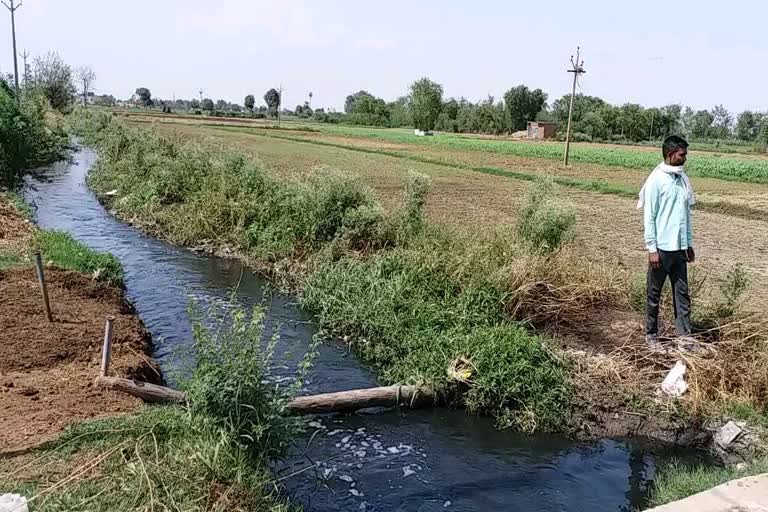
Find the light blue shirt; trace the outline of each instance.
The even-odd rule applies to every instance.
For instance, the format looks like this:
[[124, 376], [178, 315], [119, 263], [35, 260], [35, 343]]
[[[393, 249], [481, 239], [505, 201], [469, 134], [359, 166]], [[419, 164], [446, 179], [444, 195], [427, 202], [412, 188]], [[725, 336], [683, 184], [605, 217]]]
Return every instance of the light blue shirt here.
[[683, 179], [678, 175], [668, 173], [661, 171], [653, 171], [647, 180], [644, 191], [644, 236], [648, 252], [685, 250], [693, 246], [691, 218], [691, 208], [688, 202], [687, 190]]

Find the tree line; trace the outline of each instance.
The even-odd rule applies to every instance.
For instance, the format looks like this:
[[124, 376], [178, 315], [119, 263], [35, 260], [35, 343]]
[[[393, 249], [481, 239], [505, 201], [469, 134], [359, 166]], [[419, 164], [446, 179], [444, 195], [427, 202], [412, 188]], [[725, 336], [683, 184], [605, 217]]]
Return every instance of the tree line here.
[[[87, 67], [73, 69], [56, 54], [50, 52], [27, 63], [22, 79], [23, 91], [39, 90], [56, 110], [64, 110], [77, 100], [89, 104], [112, 106], [127, 103], [148, 108], [159, 108], [164, 111], [183, 110], [214, 115], [274, 117], [280, 114], [330, 123], [388, 127], [413, 127], [423, 130], [436, 130], [455, 133], [512, 134], [526, 129], [527, 122], [531, 120], [557, 122], [557, 134], [562, 137], [567, 125], [570, 96], [566, 95], [548, 104], [548, 95], [541, 90], [518, 85], [507, 90], [500, 99], [490, 96], [475, 103], [464, 98], [444, 98], [442, 85], [425, 77], [411, 83], [407, 93], [393, 101], [386, 101], [364, 90], [347, 95], [343, 112], [311, 107], [312, 93], [308, 93], [308, 99], [291, 110], [282, 104], [281, 92], [273, 87], [262, 95], [263, 104], [257, 106], [255, 94], [245, 96], [242, 105], [221, 99], [202, 98], [167, 100], [153, 98], [149, 88], [139, 87], [128, 102], [121, 102], [110, 95], [95, 95], [92, 90], [96, 75]], [[768, 146], [768, 112], [744, 111], [735, 117], [721, 105], [708, 109], [696, 109], [678, 104], [647, 108], [633, 102], [615, 106], [598, 97], [580, 94], [574, 97], [573, 136], [576, 141], [639, 142], [659, 139], [671, 134], [680, 134], [695, 140], [736, 140]]]

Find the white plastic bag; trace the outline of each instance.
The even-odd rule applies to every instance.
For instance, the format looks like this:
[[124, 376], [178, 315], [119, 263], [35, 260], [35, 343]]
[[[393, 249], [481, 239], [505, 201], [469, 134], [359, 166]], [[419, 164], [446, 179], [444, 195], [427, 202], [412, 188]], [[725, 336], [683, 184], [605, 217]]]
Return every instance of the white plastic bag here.
[[661, 390], [665, 393], [669, 395], [678, 397], [684, 394], [688, 387], [688, 385], [684, 378], [687, 370], [686, 366], [682, 361], [677, 361], [674, 367], [673, 367], [665, 378], [661, 385]]
[[0, 496], [0, 512], [29, 512], [26, 498], [17, 494], [5, 494]]

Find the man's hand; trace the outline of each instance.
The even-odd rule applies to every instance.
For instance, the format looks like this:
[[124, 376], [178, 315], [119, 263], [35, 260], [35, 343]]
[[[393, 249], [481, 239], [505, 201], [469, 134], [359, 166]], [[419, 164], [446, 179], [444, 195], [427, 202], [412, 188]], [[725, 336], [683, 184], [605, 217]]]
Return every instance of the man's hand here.
[[689, 247], [686, 252], [687, 258], [687, 262], [692, 264], [695, 260], [695, 252], [693, 248], [694, 247]]
[[649, 255], [649, 263], [650, 267], [654, 270], [658, 270], [661, 266], [661, 262], [660, 257], [658, 252], [650, 252]]

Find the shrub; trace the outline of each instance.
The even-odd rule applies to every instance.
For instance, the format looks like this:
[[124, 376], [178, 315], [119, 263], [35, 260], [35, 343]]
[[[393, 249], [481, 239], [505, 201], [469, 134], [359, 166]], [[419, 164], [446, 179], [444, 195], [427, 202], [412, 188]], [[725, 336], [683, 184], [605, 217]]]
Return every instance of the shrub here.
[[19, 105], [12, 91], [2, 79], [0, 79], [0, 187], [11, 188], [17, 185], [23, 173], [34, 167], [57, 160], [61, 157], [67, 146], [67, 138], [58, 122], [58, 118], [53, 115], [46, 117], [47, 105], [43, 97], [36, 94], [30, 94]]
[[192, 413], [210, 419], [215, 426], [232, 434], [234, 440], [252, 457], [269, 460], [275, 459], [283, 454], [303, 424], [299, 419], [284, 414], [286, 405], [300, 388], [314, 356], [313, 346], [298, 367], [293, 386], [281, 386], [276, 383], [271, 368], [279, 336], [276, 330], [265, 337], [264, 324], [265, 310], [258, 306], [249, 313], [232, 303], [225, 305], [211, 305], [203, 312], [197, 304], [191, 304], [190, 315], [192, 319], [196, 365], [192, 378], [184, 386], [187, 392]]
[[554, 184], [550, 178], [537, 180], [529, 190], [524, 200], [519, 216], [517, 227], [518, 235], [521, 240], [525, 241], [534, 252], [551, 253], [558, 250], [563, 244], [572, 240], [575, 235], [574, 229], [576, 221], [575, 211], [572, 207], [559, 204], [554, 196]]

